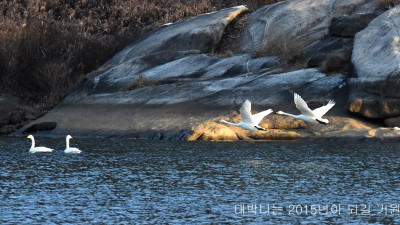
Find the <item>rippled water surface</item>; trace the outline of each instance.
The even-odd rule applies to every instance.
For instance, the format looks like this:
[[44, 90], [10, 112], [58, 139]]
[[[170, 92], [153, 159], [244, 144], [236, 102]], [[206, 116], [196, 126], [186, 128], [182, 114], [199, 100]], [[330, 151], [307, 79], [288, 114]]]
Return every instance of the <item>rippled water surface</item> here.
[[125, 138], [78, 138], [72, 140], [72, 145], [80, 148], [84, 153], [75, 155], [63, 154], [64, 139], [37, 138], [37, 144], [55, 148], [53, 153], [29, 154], [30, 140], [23, 138], [0, 137], [0, 224], [70, 223], [145, 224], [251, 223], [275, 224], [279, 223], [310, 224], [333, 224], [352, 223], [400, 224], [400, 211], [397, 207], [400, 203], [400, 146], [396, 143], [366, 142], [343, 143], [281, 142], [207, 142], [141, 141]]

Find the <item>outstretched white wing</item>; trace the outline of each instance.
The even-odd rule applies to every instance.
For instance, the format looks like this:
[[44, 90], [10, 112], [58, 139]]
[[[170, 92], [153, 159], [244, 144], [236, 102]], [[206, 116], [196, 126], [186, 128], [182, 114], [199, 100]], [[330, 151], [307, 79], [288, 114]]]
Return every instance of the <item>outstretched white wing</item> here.
[[328, 104], [318, 108], [314, 109], [313, 112], [317, 117], [321, 117], [327, 113], [335, 104], [335, 102], [331, 100], [329, 100]]
[[314, 117], [315, 116], [313, 111], [309, 108], [306, 102], [296, 93], [294, 93], [294, 100], [296, 107], [303, 115], [308, 116]]
[[264, 117], [268, 115], [274, 111], [272, 109], [268, 109], [268, 110], [263, 111], [256, 114], [252, 115], [252, 119], [255, 124], [258, 125]]
[[251, 109], [251, 102], [248, 100], [246, 100], [243, 104], [241, 108], [239, 110], [241, 114], [242, 120], [243, 123], [254, 124], [254, 121], [252, 120]]

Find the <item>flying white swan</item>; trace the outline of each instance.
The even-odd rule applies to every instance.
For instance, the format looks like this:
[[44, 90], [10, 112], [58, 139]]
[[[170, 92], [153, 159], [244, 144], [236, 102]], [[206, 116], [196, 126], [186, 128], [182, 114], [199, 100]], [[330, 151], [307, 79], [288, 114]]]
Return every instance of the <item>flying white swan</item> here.
[[79, 148], [71, 147], [69, 145], [69, 139], [72, 139], [72, 136], [68, 135], [66, 137], [66, 150], [65, 148], [64, 153], [81, 153], [81, 150], [77, 149]]
[[29, 151], [30, 153], [43, 152], [51, 152], [54, 150], [46, 147], [35, 147], [35, 141], [33, 136], [31, 135], [30, 135], [26, 137], [32, 140], [32, 144], [30, 149]]
[[253, 115], [251, 113], [251, 102], [247, 99], [243, 104], [239, 111], [243, 120], [239, 123], [232, 123], [221, 119], [220, 123], [225, 123], [231, 125], [241, 127], [248, 130], [265, 130], [267, 129], [261, 127], [258, 125], [264, 117], [273, 112], [273, 110], [271, 109], [266, 110]]
[[322, 116], [328, 112], [335, 104], [335, 102], [331, 100], [329, 100], [328, 104], [313, 110], [310, 109], [305, 101], [298, 94], [294, 93], [294, 101], [296, 105], [296, 108], [303, 114], [297, 115], [295, 115], [287, 113], [280, 111], [276, 112], [276, 114], [281, 114], [289, 116], [306, 121], [306, 122], [317, 123], [317, 122], [325, 125], [329, 123], [328, 119], [323, 119]]

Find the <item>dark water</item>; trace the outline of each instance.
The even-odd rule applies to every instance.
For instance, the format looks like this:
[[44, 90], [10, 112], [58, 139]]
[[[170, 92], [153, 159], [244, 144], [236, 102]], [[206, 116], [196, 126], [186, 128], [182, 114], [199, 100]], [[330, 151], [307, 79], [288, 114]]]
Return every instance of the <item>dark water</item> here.
[[37, 144], [59, 149], [51, 153], [28, 154], [30, 139], [0, 137], [0, 224], [20, 224], [57, 223], [154, 224], [249, 223], [277, 224], [281, 223], [304, 224], [332, 224], [353, 223], [400, 224], [400, 192], [400, 148], [397, 143], [365, 142], [344, 143], [254, 142], [182, 142], [142, 141], [121, 138], [73, 139], [71, 144], [80, 148], [84, 153], [77, 155], [67, 155], [63, 153], [64, 139], [37, 138]]

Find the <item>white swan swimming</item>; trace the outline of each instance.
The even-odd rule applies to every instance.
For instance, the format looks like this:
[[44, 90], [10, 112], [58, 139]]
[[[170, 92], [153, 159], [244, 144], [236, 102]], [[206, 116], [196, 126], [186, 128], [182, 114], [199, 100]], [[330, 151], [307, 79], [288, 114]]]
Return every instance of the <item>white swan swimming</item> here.
[[30, 135], [26, 137], [32, 140], [32, 144], [30, 149], [29, 151], [30, 153], [43, 152], [51, 152], [54, 150], [46, 147], [35, 147], [35, 141], [33, 136], [31, 135]]
[[322, 119], [322, 116], [328, 112], [335, 104], [335, 102], [331, 100], [329, 100], [328, 104], [325, 105], [321, 107], [317, 108], [313, 110], [310, 109], [305, 101], [298, 94], [294, 93], [294, 101], [296, 105], [296, 108], [303, 114], [297, 115], [295, 115], [287, 113], [280, 111], [276, 112], [276, 114], [281, 114], [289, 116], [306, 121], [306, 122], [317, 123], [317, 122], [325, 125], [329, 123], [330, 122], [326, 119]]
[[81, 153], [81, 150], [77, 149], [79, 148], [71, 147], [69, 145], [69, 140], [72, 139], [72, 136], [68, 135], [66, 137], [66, 150], [65, 148], [64, 153]]
[[400, 129], [399, 127], [393, 127], [392, 130], [394, 130], [399, 131]]
[[265, 130], [267, 129], [261, 127], [258, 125], [264, 117], [273, 112], [273, 110], [269, 109], [253, 115], [251, 113], [251, 102], [247, 99], [243, 104], [239, 111], [243, 120], [239, 123], [232, 123], [221, 119], [220, 123], [225, 123], [231, 125], [241, 127], [248, 130]]

